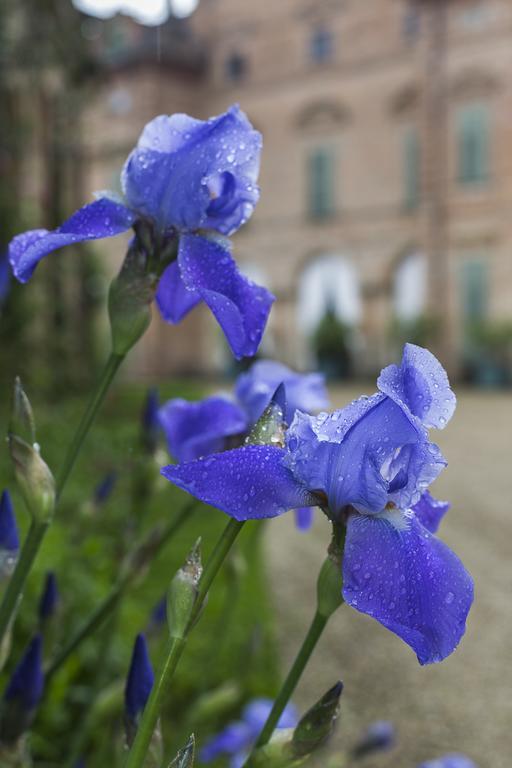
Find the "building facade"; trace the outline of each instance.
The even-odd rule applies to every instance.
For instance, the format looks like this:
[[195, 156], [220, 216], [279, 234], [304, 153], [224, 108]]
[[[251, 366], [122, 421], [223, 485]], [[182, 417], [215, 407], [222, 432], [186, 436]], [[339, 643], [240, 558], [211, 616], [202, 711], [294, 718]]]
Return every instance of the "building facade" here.
[[[344, 324], [355, 371], [371, 373], [389, 360], [401, 338], [427, 338], [453, 373], [472, 365], [474, 330], [512, 319], [512, 309], [512, 5], [508, 0], [364, 0], [259, 0], [258, 4], [233, 0], [202, 0], [196, 13], [167, 36], [165, 28], [138, 33], [129, 21], [94, 22], [99, 37], [116, 24], [126, 37], [118, 41], [119, 51], [130, 49], [130, 35], [145, 34], [145, 56], [118, 58], [85, 113], [84, 132], [91, 188], [111, 187], [122, 163], [145, 122], [156, 114], [184, 111], [204, 118], [238, 101], [265, 138], [260, 179], [261, 200], [251, 221], [234, 238], [236, 257], [248, 275], [268, 286], [276, 296], [263, 351], [299, 368], [313, 364], [312, 336], [329, 309]], [[230, 363], [219, 332], [203, 311], [195, 310], [178, 332], [156, 319], [134, 365], [138, 373], [163, 375], [177, 370], [220, 371]]]

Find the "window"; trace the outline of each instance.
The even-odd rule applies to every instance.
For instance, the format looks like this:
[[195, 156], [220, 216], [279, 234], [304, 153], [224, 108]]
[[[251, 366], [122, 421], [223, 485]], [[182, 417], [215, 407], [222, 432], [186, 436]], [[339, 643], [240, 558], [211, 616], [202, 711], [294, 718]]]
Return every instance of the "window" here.
[[411, 211], [417, 208], [420, 197], [420, 178], [421, 174], [420, 159], [420, 149], [417, 131], [414, 127], [408, 127], [405, 131], [403, 137], [403, 185], [404, 205], [407, 211]]
[[310, 54], [313, 61], [317, 63], [322, 63], [330, 60], [333, 55], [333, 40], [331, 32], [326, 27], [318, 27], [313, 32], [310, 41]]
[[425, 310], [427, 297], [427, 262], [425, 256], [419, 252], [411, 252], [399, 262], [393, 277], [393, 303], [395, 316], [400, 322], [410, 323], [420, 318]]
[[405, 8], [402, 24], [402, 34], [405, 41], [410, 44], [414, 44], [418, 39], [420, 31], [421, 19], [419, 8], [410, 0], [409, 5]]
[[227, 79], [233, 82], [238, 82], [242, 80], [246, 77], [248, 68], [247, 63], [247, 59], [242, 55], [238, 53], [232, 53], [227, 59], [225, 63], [225, 73]]
[[310, 215], [315, 218], [325, 218], [331, 216], [334, 212], [334, 152], [332, 148], [322, 147], [311, 151], [308, 158], [308, 205]]
[[458, 177], [461, 183], [468, 184], [486, 181], [490, 174], [489, 163], [490, 137], [489, 112], [487, 106], [475, 104], [461, 108], [458, 113], [457, 126], [458, 158]]
[[465, 261], [462, 265], [462, 309], [464, 320], [470, 324], [485, 320], [487, 313], [487, 300], [488, 296], [487, 267], [486, 263], [480, 259], [473, 259]]

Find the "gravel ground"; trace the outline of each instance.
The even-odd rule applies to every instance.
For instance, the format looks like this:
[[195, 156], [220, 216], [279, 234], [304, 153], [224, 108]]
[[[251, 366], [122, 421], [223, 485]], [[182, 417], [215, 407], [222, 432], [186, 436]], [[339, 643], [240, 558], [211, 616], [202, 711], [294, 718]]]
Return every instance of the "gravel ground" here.
[[[455, 416], [446, 429], [434, 435], [450, 464], [434, 486], [435, 496], [451, 500], [453, 506], [440, 530], [441, 537], [457, 552], [475, 579], [476, 597], [465, 637], [456, 652], [441, 664], [420, 668], [411, 649], [375, 621], [344, 605], [332, 620], [296, 692], [295, 701], [304, 710], [340, 677], [346, 683], [340, 726], [329, 748], [329, 756], [343, 745], [351, 744], [367, 723], [380, 718], [393, 721], [399, 731], [399, 744], [392, 752], [359, 762], [360, 768], [414, 768], [419, 762], [453, 751], [462, 751], [474, 759], [480, 768], [512, 768], [512, 515], [510, 495], [512, 484], [512, 397], [508, 394], [462, 392]], [[303, 535], [294, 530], [292, 514], [283, 516], [267, 525], [266, 540], [270, 572], [270, 582], [277, 611], [283, 673], [287, 670], [301, 642], [313, 611], [315, 580], [328, 542], [329, 526], [319, 511], [312, 532]], [[334, 405], [340, 406], [356, 395], [356, 391], [340, 388], [332, 392]], [[324, 754], [317, 765], [338, 767], [338, 761]]]

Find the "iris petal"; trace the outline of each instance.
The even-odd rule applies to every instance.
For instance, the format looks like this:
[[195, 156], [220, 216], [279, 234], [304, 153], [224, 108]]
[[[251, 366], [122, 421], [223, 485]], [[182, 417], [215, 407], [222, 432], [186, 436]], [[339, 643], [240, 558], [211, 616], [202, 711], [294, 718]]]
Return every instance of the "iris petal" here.
[[439, 527], [441, 521], [444, 516], [449, 510], [451, 506], [449, 502], [438, 500], [433, 497], [427, 489], [422, 495], [419, 500], [412, 508], [416, 518], [426, 529], [432, 533], [436, 533]]
[[286, 463], [302, 484], [314, 491], [322, 491], [327, 495], [329, 507], [335, 515], [350, 504], [362, 513], [375, 514], [381, 512], [390, 501], [401, 508], [407, 508], [418, 500], [421, 492], [437, 477], [446, 464], [438, 448], [429, 442], [423, 428], [412, 420], [394, 401], [382, 395], [376, 395], [370, 398], [360, 398], [341, 410], [329, 415], [324, 414], [314, 417], [298, 412], [287, 434], [288, 453]]
[[196, 235], [185, 235], [180, 238], [178, 261], [184, 285], [205, 301], [217, 319], [236, 358], [254, 355], [258, 349], [274, 298], [268, 290], [257, 285], [241, 274], [229, 252], [221, 244]]
[[223, 114], [206, 121], [196, 120], [182, 114], [157, 117], [146, 126], [137, 145], [126, 162], [122, 175], [123, 190], [132, 208], [141, 214], [154, 220], [161, 231], [173, 227], [182, 230], [208, 227], [226, 236], [237, 230], [252, 213], [259, 197], [257, 182], [261, 145], [261, 135], [253, 129], [247, 118], [236, 105]]
[[179, 398], [168, 401], [159, 411], [159, 421], [165, 432], [170, 454], [180, 462], [190, 461], [209, 454], [222, 451], [225, 446], [225, 438], [245, 431], [247, 427], [247, 419], [242, 409], [228, 398], [220, 396], [213, 396], [198, 402], [190, 402]]
[[218, 508], [239, 521], [274, 517], [294, 508], [315, 504], [314, 498], [296, 481], [291, 473], [283, 464], [284, 449], [272, 446], [260, 445], [249, 445], [238, 449], [216, 454], [190, 462], [165, 467], [160, 471], [168, 480], [202, 501]]
[[405, 344], [401, 366], [391, 365], [382, 371], [377, 383], [379, 390], [394, 400], [397, 404], [406, 409], [426, 427], [444, 428], [452, 416], [456, 405], [456, 398], [450, 386], [446, 372], [434, 355], [424, 348], [411, 344]]
[[111, 237], [128, 230], [135, 220], [135, 214], [121, 204], [105, 197], [97, 200], [83, 207], [76, 212], [58, 229], [50, 231], [44, 229], [32, 230], [16, 236], [9, 245], [9, 259], [16, 278], [23, 283], [29, 280], [40, 260], [50, 253], [64, 246], [84, 241]]
[[262, 360], [254, 363], [248, 372], [238, 377], [236, 388], [237, 399], [241, 402], [249, 415], [251, 422], [255, 423], [269, 403], [280, 382], [285, 384], [287, 402], [285, 418], [286, 422], [290, 424], [297, 410], [312, 413], [328, 406], [329, 399], [325, 384], [324, 376], [318, 373], [306, 374], [297, 373], [281, 363], [270, 360]]
[[440, 661], [454, 651], [465, 631], [466, 619], [473, 600], [473, 582], [459, 559], [446, 545], [434, 536], [414, 517], [404, 518], [398, 512], [388, 518], [351, 515], [348, 523], [343, 568], [343, 595], [346, 602], [356, 609], [373, 617], [404, 640], [416, 653], [421, 665]]
[[160, 312], [164, 320], [168, 323], [177, 324], [202, 300], [200, 295], [195, 291], [188, 289], [185, 285], [181, 276], [180, 269], [177, 262], [172, 262], [165, 270], [162, 275], [159, 282], [156, 294], [156, 301]]

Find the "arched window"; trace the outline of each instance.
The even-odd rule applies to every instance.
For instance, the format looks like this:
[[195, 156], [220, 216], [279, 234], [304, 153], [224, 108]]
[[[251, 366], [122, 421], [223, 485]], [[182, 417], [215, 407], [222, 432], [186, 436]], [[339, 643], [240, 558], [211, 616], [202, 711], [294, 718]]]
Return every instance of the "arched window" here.
[[361, 305], [359, 279], [355, 268], [351, 261], [340, 255], [331, 254], [319, 257], [306, 267], [300, 279], [298, 301], [298, 323], [303, 333], [308, 335], [314, 331], [328, 310], [332, 310], [341, 321], [348, 325], [353, 326], [359, 322], [361, 315]]
[[424, 312], [426, 306], [427, 286], [427, 264], [425, 256], [418, 252], [412, 252], [400, 261], [395, 271], [393, 285], [393, 305], [395, 318], [403, 322], [410, 322], [419, 318]]

